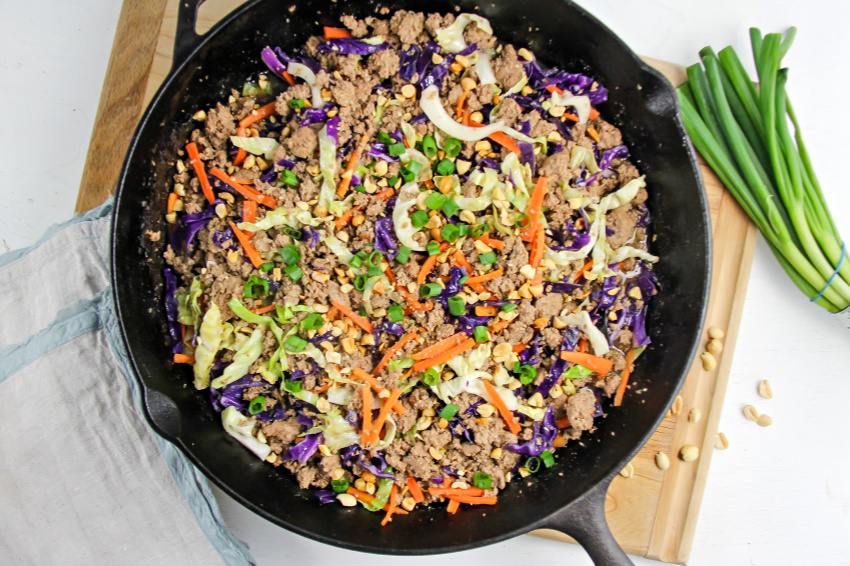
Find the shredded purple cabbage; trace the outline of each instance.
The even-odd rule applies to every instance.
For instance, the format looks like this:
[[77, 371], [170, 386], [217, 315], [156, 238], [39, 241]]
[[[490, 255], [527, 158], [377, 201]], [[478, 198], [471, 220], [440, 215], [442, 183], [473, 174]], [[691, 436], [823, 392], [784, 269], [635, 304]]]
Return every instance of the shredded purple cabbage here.
[[[548, 396], [551, 390], [558, 382], [565, 369], [568, 362], [558, 355], [544, 380], [538, 386], [534, 393], [539, 393], [545, 398]], [[579, 331], [577, 327], [569, 326], [564, 330], [564, 337], [559, 351], [575, 351], [578, 344], [579, 336]]]
[[455, 317], [458, 324], [458, 329], [470, 336], [472, 335], [476, 326], [488, 326], [491, 317], [472, 315], [467, 314]]
[[517, 144], [520, 149], [521, 153], [521, 162], [524, 164], [528, 164], [530, 168], [532, 177], [536, 176], [535, 175], [535, 158], [533, 148], [533, 144], [526, 142], [522, 141], [518, 141]]
[[554, 441], [558, 434], [558, 429], [554, 415], [554, 405], [547, 405], [542, 422], [534, 422], [533, 427], [533, 435], [531, 439], [524, 443], [513, 443], [505, 445], [504, 448], [511, 450], [519, 454], [530, 456], [538, 456], [548, 450], [552, 450]]
[[375, 228], [374, 249], [386, 253], [390, 259], [394, 259], [398, 252], [398, 245], [395, 239], [393, 223], [391, 218], [387, 217], [379, 218], [375, 223]]
[[283, 158], [276, 162], [276, 165], [288, 169], [292, 169], [296, 166], [297, 162], [286, 158]]
[[167, 267], [163, 269], [165, 294], [164, 303], [166, 313], [168, 330], [173, 342], [172, 353], [183, 353], [182, 332], [182, 326], [178, 321], [178, 304], [176, 296], [177, 290], [177, 280], [175, 275], [171, 268]]
[[312, 227], [306, 226], [302, 226], [301, 230], [302, 234], [301, 241], [308, 241], [308, 245], [314, 249], [319, 242], [320, 238], [320, 232]]
[[317, 48], [320, 53], [332, 52], [351, 55], [366, 55], [388, 49], [391, 45], [386, 42], [375, 44], [369, 43], [360, 39], [350, 38], [334, 38], [328, 40], [324, 43], [319, 44]]
[[465, 268], [457, 266], [452, 266], [450, 270], [449, 280], [446, 284], [445, 288], [441, 291], [440, 297], [446, 299], [459, 293], [463, 289], [463, 285], [459, 281], [468, 275]]
[[[391, 472], [387, 471], [388, 467], [388, 464], [382, 455], [378, 452], [374, 453], [371, 458], [366, 457], [365, 458], [361, 451], [360, 458], [360, 466], [369, 471], [377, 477], [387, 479], [394, 479], [395, 477]], [[375, 460], [379, 461], [377, 465], [373, 463]]]
[[[328, 114], [332, 109], [337, 108], [335, 104], [329, 102], [318, 108], [305, 108], [301, 110], [301, 117], [300, 126], [307, 126], [328, 121]], [[331, 136], [336, 140], [336, 135]], [[329, 135], [330, 133], [330, 127], [329, 129]]]
[[334, 502], [337, 494], [330, 490], [323, 489], [316, 491], [316, 496], [320, 504], [326, 504]]
[[290, 460], [298, 460], [301, 464], [306, 464], [310, 457], [316, 453], [323, 437], [323, 433], [320, 432], [312, 434], [306, 435], [304, 439], [299, 443], [290, 447], [283, 459]]
[[274, 74], [285, 81], [284, 74], [287, 70], [287, 65], [283, 63], [269, 46], [266, 46], [261, 52], [261, 57], [263, 61]]
[[397, 161], [400, 159], [398, 157], [390, 156], [387, 148], [386, 144], [378, 142], [379, 143], [374, 143], [366, 153], [370, 156], [392, 163]]
[[[207, 206], [204, 210], [196, 213], [186, 214], [180, 216], [169, 237], [169, 244], [175, 252], [182, 250], [190, 253], [190, 246], [196, 243], [198, 234], [210, 221], [215, 215], [214, 206]], [[223, 201], [216, 199], [215, 204], [223, 203]]]
[[624, 145], [618, 145], [606, 150], [602, 155], [598, 163], [599, 168], [603, 170], [610, 169], [612, 163], [614, 159], [625, 159], [629, 157], [629, 149]]
[[574, 283], [560, 282], [544, 282], [547, 293], [551, 293], [570, 294], [577, 289], [581, 288], [582, 285]]
[[637, 346], [645, 346], [650, 344], [651, 340], [646, 332], [645, 321], [647, 309], [646, 304], [634, 315], [632, 329], [634, 344]]
[[466, 56], [470, 55], [477, 50], [477, 44], [473, 43], [465, 49], [459, 53], [446, 55], [443, 61], [433, 67], [429, 73], [424, 76], [420, 75], [419, 85], [423, 90], [433, 85], [441, 87], [443, 80], [448, 73], [449, 68], [457, 56], [461, 55]]
[[334, 141], [335, 145], [339, 146], [338, 133], [338, 127], [340, 123], [340, 119], [339, 114], [330, 119], [326, 124], [327, 133], [330, 138]]

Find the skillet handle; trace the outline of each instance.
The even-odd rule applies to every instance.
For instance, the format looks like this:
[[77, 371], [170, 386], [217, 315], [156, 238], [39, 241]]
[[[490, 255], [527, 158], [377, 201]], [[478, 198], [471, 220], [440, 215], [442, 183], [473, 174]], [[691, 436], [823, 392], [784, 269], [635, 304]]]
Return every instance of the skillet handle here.
[[202, 36], [195, 32], [196, 24], [197, 12], [201, 5], [206, 0], [179, 0], [178, 14], [172, 63], [172, 71], [180, 65], [187, 59], [189, 55], [202, 40]]
[[596, 566], [635, 566], [618, 544], [610, 531], [605, 516], [605, 499], [608, 488], [613, 478], [608, 478], [588, 492], [584, 496], [556, 514], [548, 518], [540, 527], [553, 529], [569, 535], [575, 539], [588, 553]]

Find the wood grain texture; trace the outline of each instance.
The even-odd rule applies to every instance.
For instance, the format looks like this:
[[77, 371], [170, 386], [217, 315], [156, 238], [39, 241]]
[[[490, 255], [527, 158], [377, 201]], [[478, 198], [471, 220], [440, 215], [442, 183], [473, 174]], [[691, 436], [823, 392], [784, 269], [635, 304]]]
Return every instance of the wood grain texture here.
[[148, 83], [152, 60], [151, 56], [159, 36], [166, 0], [131, 0], [123, 3], [107, 68], [75, 209], [78, 213], [86, 211], [100, 204], [114, 191], [122, 162], [139, 119], [146, 104], [143, 98]]
[[[698, 359], [690, 370], [682, 392], [685, 407], [679, 415], [668, 415], [633, 462], [635, 475], [628, 479], [619, 476], [614, 479], [606, 501], [606, 512], [611, 529], [618, 541], [628, 553], [685, 565], [690, 552], [728, 379], [757, 232], [714, 174], [700, 162], [711, 216], [714, 239], [712, 288], [706, 325], [720, 327], [726, 332], [725, 349], [714, 372], [704, 372]], [[146, 8], [127, 8], [133, 2], [125, 2], [109, 68], [78, 202], [79, 211], [99, 204], [107, 192], [104, 187], [113, 187], [129, 140], [142, 109], [150, 100], [170, 69], [178, 0], [148, 0]], [[207, 0], [199, 15], [197, 30], [201, 34], [241, 2], [237, 0]], [[107, 88], [137, 102], [132, 119], [112, 120], [109, 133], [97, 138], [102, 117], [105, 123], [116, 103], [115, 93], [109, 94]], [[685, 79], [684, 67], [657, 60], [645, 59], [676, 85]], [[136, 19], [141, 11], [156, 19], [157, 35], [154, 40], [145, 41], [127, 30], [152, 26], [150, 21], [142, 25]], [[683, 444], [694, 444], [701, 449], [701, 458], [688, 465], [675, 457]], [[127, 76], [145, 76], [145, 80], [134, 79], [132, 86], [117, 76], [127, 72], [127, 53], [133, 53], [139, 68]], [[658, 451], [668, 453], [672, 466], [664, 473], [653, 462]], [[102, 155], [103, 140], [117, 147], [116, 140], [124, 140], [121, 151]], [[687, 416], [692, 407], [701, 410], [702, 418], [697, 424], [688, 423]], [[532, 534], [568, 541], [572, 540], [560, 533], [541, 530]], [[97, 175], [105, 179], [97, 184], [87, 183], [86, 179]], [[99, 171], [89, 173], [89, 166], [95, 163]]]

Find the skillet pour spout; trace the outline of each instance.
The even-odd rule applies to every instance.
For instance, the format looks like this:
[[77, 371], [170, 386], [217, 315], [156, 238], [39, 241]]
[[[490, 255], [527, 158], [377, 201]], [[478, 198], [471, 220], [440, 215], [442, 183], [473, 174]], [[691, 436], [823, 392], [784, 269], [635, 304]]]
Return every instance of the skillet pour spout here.
[[[252, 0], [237, 8], [202, 37], [194, 31], [199, 0], [180, 2], [173, 69], [148, 107], [132, 139], [117, 186], [112, 239], [112, 273], [117, 312], [134, 375], [143, 391], [145, 416], [156, 431], [178, 447], [212, 481], [247, 508], [283, 528], [321, 542], [359, 551], [401, 555], [417, 555], [459, 551], [491, 544], [544, 526], [569, 533], [587, 549], [597, 564], [631, 564], [612, 537], [604, 517], [605, 494], [613, 476], [636, 454], [660, 423], [676, 395], [695, 354], [707, 304], [710, 267], [710, 222], [697, 162], [680, 119], [674, 90], [659, 74], [642, 63], [617, 36], [579, 6], [564, 0], [489, 0], [480, 4], [470, 0], [347, 1], [317, 0]], [[404, 9], [428, 12], [455, 12], [456, 4], [462, 12], [476, 12], [488, 18], [502, 40], [531, 49], [543, 64], [593, 76], [609, 89], [609, 101], [599, 106], [601, 114], [620, 129], [633, 157], [646, 176], [653, 216], [653, 252], [662, 258], [655, 269], [660, 289], [648, 314], [647, 325], [652, 344], [641, 357], [632, 376], [634, 388], [646, 391], [617, 408], [607, 407], [594, 433], [561, 451], [554, 466], [501, 492], [498, 506], [469, 508], [447, 517], [444, 508], [425, 508], [381, 528], [378, 515], [334, 505], [319, 506], [310, 492], [299, 489], [295, 478], [264, 464], [226, 434], [206, 398], [187, 385], [191, 380], [190, 369], [172, 364], [163, 302], [162, 243], [143, 239], [146, 230], [167, 230], [164, 217], [173, 161], [192, 127], [192, 113], [215, 104], [249, 76], [265, 69], [259, 53], [267, 44], [294, 51], [323, 25], [337, 26], [341, 15], [372, 16]]]

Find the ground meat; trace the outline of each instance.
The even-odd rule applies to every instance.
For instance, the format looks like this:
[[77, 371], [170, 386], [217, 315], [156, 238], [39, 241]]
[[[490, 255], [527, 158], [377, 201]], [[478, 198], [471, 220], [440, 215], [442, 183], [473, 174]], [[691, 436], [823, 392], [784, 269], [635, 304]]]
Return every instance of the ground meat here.
[[543, 329], [542, 334], [548, 346], [554, 349], [559, 348], [562, 343], [563, 339], [562, 332], [553, 327], [548, 327]]
[[599, 133], [600, 139], [598, 143], [599, 147], [606, 149], [622, 144], [622, 136], [619, 129], [607, 122], [600, 120], [596, 128], [598, 133]]
[[614, 230], [614, 234], [607, 236], [607, 243], [614, 249], [621, 247], [625, 242], [633, 237], [638, 218], [636, 214], [629, 206], [625, 205], [617, 208], [610, 212], [606, 218], [606, 226]]
[[412, 407], [420, 411], [429, 408], [433, 408], [436, 403], [435, 399], [431, 396], [427, 390], [416, 388], [411, 394], [408, 399]]
[[399, 55], [393, 50], [384, 50], [370, 56], [368, 60], [368, 67], [369, 71], [376, 75], [381, 80], [387, 79], [393, 76], [398, 72], [399, 64]]
[[507, 98], [502, 101], [497, 114], [497, 119], [504, 121], [505, 125], [509, 127], [514, 127], [517, 121], [517, 118], [521, 116], [523, 112], [523, 110], [515, 100], [511, 98]]
[[551, 321], [554, 316], [558, 315], [562, 308], [564, 303], [563, 297], [561, 294], [551, 293], [550, 294], [546, 294], [537, 299], [535, 304], [536, 312], [536, 316], [539, 318], [544, 318]]
[[503, 49], [501, 54], [492, 61], [493, 72], [499, 85], [504, 92], [513, 87], [523, 76], [523, 66], [518, 59], [516, 51], [512, 45], [507, 45]]
[[621, 376], [616, 373], [611, 373], [603, 380], [598, 381], [595, 385], [603, 389], [606, 396], [610, 397], [614, 395], [621, 381]]
[[572, 428], [578, 431], [583, 431], [591, 429], [593, 425], [593, 415], [595, 411], [596, 402], [596, 398], [591, 390], [582, 388], [576, 394], [570, 397], [567, 402], [567, 416]]
[[391, 444], [387, 452], [387, 459], [389, 463], [391, 455], [401, 456], [399, 459], [403, 464], [406, 472], [411, 475], [418, 478], [429, 478], [441, 476], [441, 470], [437, 463], [430, 454], [424, 442], [417, 442], [412, 445], [404, 456], [399, 453], [402, 445], [396, 446], [396, 443]]
[[229, 140], [230, 136], [236, 135], [236, 126], [234, 118], [229, 108], [219, 102], [216, 107], [208, 111], [206, 120], [204, 124], [205, 130], [207, 137], [213, 144], [214, 148], [219, 148], [224, 147]]
[[580, 173], [570, 167], [570, 152], [566, 150], [548, 156], [544, 161], [538, 173], [542, 176], [550, 177], [550, 187], [556, 187], [557, 182], [569, 182]]
[[345, 15], [341, 17], [341, 22], [350, 30], [353, 37], [358, 38], [365, 37], [368, 33], [368, 28], [365, 22], [350, 15]]
[[398, 10], [392, 17], [390, 21], [390, 30], [397, 35], [403, 44], [411, 44], [416, 42], [423, 30], [425, 22], [425, 16], [422, 12], [417, 12]]
[[284, 144], [289, 151], [297, 157], [304, 159], [312, 157], [317, 150], [318, 146], [318, 137], [315, 130], [308, 126], [296, 129], [291, 136], [285, 140]]
[[280, 453], [280, 448], [291, 445], [300, 433], [302, 428], [295, 418], [291, 418], [286, 420], [279, 420], [271, 421], [262, 425], [261, 430], [266, 437], [270, 446], [276, 453]]

